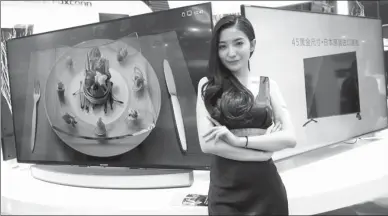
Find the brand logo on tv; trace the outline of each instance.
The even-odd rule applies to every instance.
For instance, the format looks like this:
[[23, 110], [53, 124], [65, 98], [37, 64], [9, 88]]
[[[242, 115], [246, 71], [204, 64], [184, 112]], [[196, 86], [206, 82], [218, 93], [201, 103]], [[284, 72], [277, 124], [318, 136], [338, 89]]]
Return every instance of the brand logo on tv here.
[[92, 6], [92, 2], [90, 1], [73, 1], [67, 0], [65, 1], [51, 1], [54, 3], [65, 5], [70, 5], [83, 6], [90, 7]]
[[194, 16], [203, 14], [205, 12], [202, 10], [186, 10], [188, 11], [184, 11], [181, 13], [181, 17], [190, 17], [194, 15]]

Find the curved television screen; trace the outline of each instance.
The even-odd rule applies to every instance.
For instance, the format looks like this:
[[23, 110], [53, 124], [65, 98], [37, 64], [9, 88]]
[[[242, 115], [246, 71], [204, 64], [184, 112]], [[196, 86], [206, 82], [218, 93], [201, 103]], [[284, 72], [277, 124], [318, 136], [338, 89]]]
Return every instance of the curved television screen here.
[[210, 158], [200, 150], [195, 117], [196, 91], [198, 82], [206, 73], [209, 43], [212, 36], [211, 3], [190, 6], [113, 20], [25, 37], [8, 41], [7, 45], [11, 94], [17, 157], [18, 161], [31, 163], [118, 166], [127, 167], [208, 169]]
[[256, 48], [250, 62], [251, 70], [258, 74], [272, 78], [278, 85], [285, 100], [293, 122], [297, 139], [297, 146], [293, 149], [289, 149], [275, 153], [274, 158], [279, 159], [328, 145], [348, 140], [358, 136], [383, 129], [387, 127], [386, 77], [384, 66], [381, 20], [362, 17], [356, 17], [332, 14], [295, 11], [282, 9], [248, 6], [242, 6], [242, 14], [250, 20], [254, 27], [256, 34]]

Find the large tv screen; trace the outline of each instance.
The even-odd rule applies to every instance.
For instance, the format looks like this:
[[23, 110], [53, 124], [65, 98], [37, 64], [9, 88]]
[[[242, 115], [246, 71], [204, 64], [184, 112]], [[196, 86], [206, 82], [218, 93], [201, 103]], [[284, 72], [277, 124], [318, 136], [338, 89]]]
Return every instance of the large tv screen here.
[[196, 90], [199, 79], [206, 75], [206, 68], [212, 31], [211, 3], [196, 5], [114, 20], [30, 36], [12, 40], [7, 43], [14, 126], [18, 161], [31, 163], [93, 165], [157, 168], [172, 168], [207, 169], [211, 159], [200, 150], [195, 119]]
[[256, 48], [250, 62], [251, 71], [260, 75], [269, 77], [277, 83], [286, 102], [294, 125], [297, 141], [297, 147], [278, 152], [274, 155], [274, 159], [280, 159], [328, 145], [348, 140], [358, 136], [383, 129], [387, 127], [386, 75], [384, 69], [383, 50], [381, 20], [369, 18], [329, 14], [250, 6], [242, 6], [242, 14], [250, 20], [253, 25], [256, 35]]

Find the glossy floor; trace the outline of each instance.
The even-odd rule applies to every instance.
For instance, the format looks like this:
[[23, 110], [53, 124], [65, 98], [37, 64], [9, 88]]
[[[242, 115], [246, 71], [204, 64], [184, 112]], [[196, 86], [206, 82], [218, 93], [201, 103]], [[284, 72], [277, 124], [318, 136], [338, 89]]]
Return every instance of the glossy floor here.
[[388, 213], [388, 194], [387, 197], [383, 200], [385, 201], [384, 203], [372, 201], [348, 207], [324, 213], [317, 215], [387, 215]]

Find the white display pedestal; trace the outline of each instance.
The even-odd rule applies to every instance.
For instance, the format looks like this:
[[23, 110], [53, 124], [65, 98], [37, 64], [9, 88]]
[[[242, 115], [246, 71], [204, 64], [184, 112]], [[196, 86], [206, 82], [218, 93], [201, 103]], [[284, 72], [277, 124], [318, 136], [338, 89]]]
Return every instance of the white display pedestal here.
[[[30, 164], [18, 164], [11, 161], [1, 161], [1, 209], [3, 213], [15, 215], [35, 214], [40, 215], [76, 215], [202, 215], [208, 215], [207, 207], [197, 206], [182, 206], [183, 199], [189, 194], [198, 194], [207, 195], [210, 179], [210, 171], [193, 171], [195, 181], [191, 187], [142, 190], [121, 190], [75, 187], [53, 184], [38, 180], [31, 175]], [[334, 153], [323, 158], [300, 165], [295, 159], [290, 160], [285, 170], [278, 170], [287, 190], [290, 215], [311, 215], [318, 214], [384, 197], [388, 192], [388, 171], [387, 167], [388, 161], [388, 132], [383, 140], [368, 140], [363, 144], [340, 153]]]
[[144, 189], [169, 188], [190, 187], [193, 183], [193, 171], [189, 170], [177, 170], [155, 169], [135, 169], [111, 167], [87, 167], [65, 166], [60, 165], [56, 166], [52, 165], [33, 165], [30, 167], [32, 176], [37, 179], [47, 182], [63, 185], [80, 187], [95, 188], [120, 189]]

